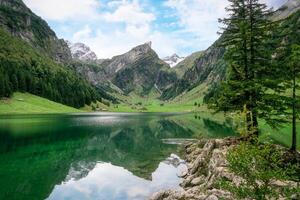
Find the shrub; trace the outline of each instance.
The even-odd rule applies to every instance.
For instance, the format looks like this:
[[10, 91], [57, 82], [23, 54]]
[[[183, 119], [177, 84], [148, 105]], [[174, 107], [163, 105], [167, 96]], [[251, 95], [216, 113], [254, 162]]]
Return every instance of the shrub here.
[[[279, 192], [276, 188], [272, 183], [272, 181], [277, 180], [287, 180], [294, 179], [298, 177], [297, 172], [299, 169], [299, 164], [284, 164], [282, 151], [277, 148], [273, 145], [257, 145], [242, 143], [233, 149], [229, 151], [227, 158], [229, 165], [230, 170], [237, 175], [244, 179], [241, 184], [237, 186], [230, 182], [225, 180], [220, 181], [220, 186], [225, 189], [233, 193], [238, 199], [243, 198], [248, 198], [260, 200], [264, 199], [275, 198], [279, 198]], [[287, 195], [294, 193], [290, 191], [298, 190], [300, 193], [299, 189], [291, 188], [285, 188], [281, 189], [285, 192], [280, 192]]]

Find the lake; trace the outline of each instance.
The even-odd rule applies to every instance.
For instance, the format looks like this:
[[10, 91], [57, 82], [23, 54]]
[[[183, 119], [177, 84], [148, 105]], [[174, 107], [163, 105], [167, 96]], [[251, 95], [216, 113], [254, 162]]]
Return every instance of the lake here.
[[56, 200], [66, 199], [75, 200], [95, 199], [100, 200], [135, 200], [146, 199], [152, 194], [163, 189], [178, 188], [181, 180], [178, 176], [186, 166], [182, 154], [182, 142], [189, 139], [208, 137], [221, 138], [235, 134], [229, 122], [222, 122], [200, 115], [177, 113], [141, 113], [137, 114], [103, 113], [93, 113], [91, 114], [54, 115], [22, 115], [0, 116], [0, 199], [6, 199], [39, 200], [43, 199]]

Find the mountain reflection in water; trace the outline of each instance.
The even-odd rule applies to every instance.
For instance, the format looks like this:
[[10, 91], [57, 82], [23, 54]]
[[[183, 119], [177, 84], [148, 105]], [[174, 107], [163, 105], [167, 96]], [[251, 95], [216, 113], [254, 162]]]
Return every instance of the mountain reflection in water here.
[[165, 142], [162, 140], [179, 139], [190, 139], [202, 135], [222, 137], [234, 134], [231, 128], [221, 123], [216, 129], [212, 128], [213, 124], [195, 119], [193, 115], [163, 114], [120, 114], [106, 113], [102, 114], [50, 115], [39, 115], [5, 116], [0, 117], [0, 199], [98, 199], [102, 200], [113, 199], [121, 200], [134, 199], [145, 199], [151, 194], [162, 189], [178, 187], [181, 180], [177, 175], [184, 167], [184, 161], [177, 157], [180, 153], [180, 145]]

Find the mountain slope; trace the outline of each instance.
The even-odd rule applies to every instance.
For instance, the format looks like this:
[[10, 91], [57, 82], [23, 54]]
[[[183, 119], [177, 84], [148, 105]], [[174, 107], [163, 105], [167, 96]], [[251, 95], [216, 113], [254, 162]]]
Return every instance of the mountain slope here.
[[68, 68], [65, 64], [71, 61], [71, 55], [70, 50], [67, 45], [63, 40], [59, 40], [45, 21], [31, 12], [21, 0], [0, 0], [0, 98], [5, 97], [10, 97], [15, 91], [28, 92], [61, 103], [78, 108], [97, 100], [99, 97], [94, 88], [82, 78], [78, 76], [74, 71]]
[[300, 1], [298, 0], [289, 0], [275, 12], [272, 18], [273, 18], [274, 21], [276, 21], [284, 19], [288, 17], [292, 14], [300, 10]]
[[201, 51], [197, 52], [196, 52], [188, 56], [183, 60], [181, 61], [176, 65], [175, 65], [173, 69], [174, 69], [176, 73], [179, 78], [183, 78], [182, 77], [185, 73], [188, 70], [193, 67], [193, 66], [197, 60], [199, 58], [200, 58], [203, 52]]
[[32, 46], [45, 54], [46, 54], [56, 61], [61, 62], [67, 62], [71, 60], [71, 53], [65, 41], [58, 39], [55, 33], [51, 29], [45, 21], [36, 15], [20, 0], [0, 0], [0, 27], [8, 31], [12, 35], [18, 37], [27, 42]]
[[[175, 68], [175, 69], [181, 78], [171, 87], [164, 91], [161, 97], [163, 100], [171, 99], [185, 92], [194, 88], [202, 83], [210, 84], [219, 80], [223, 79], [225, 75], [226, 69], [225, 63], [223, 59], [225, 49], [219, 46], [222, 40], [222, 36], [210, 47], [206, 50], [200, 53], [196, 53], [196, 59], [192, 59], [188, 57], [188, 58], [182, 62], [183, 66], [179, 63]], [[181, 72], [176, 68], [181, 66], [181, 71], [183, 68], [184, 75], [180, 74]], [[188, 59], [191, 59], [190, 62]]]
[[[213, 45], [206, 50], [202, 52], [196, 61], [185, 71], [183, 75], [180, 75], [180, 72], [177, 72], [181, 78], [171, 87], [162, 94], [162, 99], [172, 99], [179, 95], [181, 95], [194, 88], [201, 84], [204, 84], [213, 87], [211, 92], [214, 93], [219, 81], [225, 79], [226, 71], [226, 64], [224, 58], [225, 49], [218, 44], [222, 44], [222, 35]], [[281, 8], [276, 11], [272, 17], [272, 21], [277, 21], [278, 24], [276, 29], [280, 29], [280, 23], [290, 20], [292, 16], [296, 16], [300, 9], [300, 5], [299, 0], [288, 0]], [[295, 25], [295, 22], [286, 22], [294, 25]], [[281, 31], [284, 33], [284, 30]]]
[[0, 100], [0, 115], [7, 114], [23, 114], [44, 113], [66, 113], [81, 112], [80, 110], [57, 103], [44, 98], [27, 93], [22, 93], [16, 92], [18, 93], [14, 93], [11, 99], [6, 99]]
[[73, 63], [72, 68], [76, 70], [81, 76], [86, 78], [92, 84], [103, 91], [104, 94], [106, 91], [122, 93], [126, 95], [133, 92], [142, 96], [148, 95], [153, 90], [159, 93], [172, 85], [177, 79], [176, 73], [170, 69], [170, 68], [166, 63], [162, 61], [151, 47], [151, 43], [146, 43], [135, 47], [126, 53], [112, 58], [113, 59], [99, 60], [93, 64], [84, 62], [78, 63]]
[[77, 76], [74, 71], [71, 70], [60, 64], [58, 64], [48, 57], [41, 53], [36, 49], [32, 47], [26, 42], [12, 36], [7, 31], [0, 29], [0, 97], [8, 97], [15, 91], [29, 92], [49, 99], [57, 102], [76, 107], [80, 107], [86, 104], [90, 104], [91, 101], [97, 98], [95, 91], [87, 82]]

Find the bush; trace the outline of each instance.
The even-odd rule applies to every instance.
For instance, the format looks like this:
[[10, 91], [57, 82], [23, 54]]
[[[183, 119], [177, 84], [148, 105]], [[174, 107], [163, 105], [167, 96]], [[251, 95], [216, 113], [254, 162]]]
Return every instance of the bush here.
[[[282, 151], [277, 148], [273, 145], [255, 145], [243, 143], [233, 149], [229, 151], [227, 158], [229, 165], [230, 170], [237, 175], [244, 179], [241, 184], [237, 186], [230, 182], [225, 180], [220, 181], [220, 186], [225, 189], [233, 193], [238, 199], [243, 198], [258, 199], [256, 200], [274, 198], [279, 198], [279, 192], [274, 185], [271, 184], [273, 180], [287, 180], [300, 178], [297, 174], [297, 170], [299, 170], [299, 164], [284, 164]], [[283, 188], [284, 193], [287, 195], [292, 193], [300, 189], [290, 188]]]

